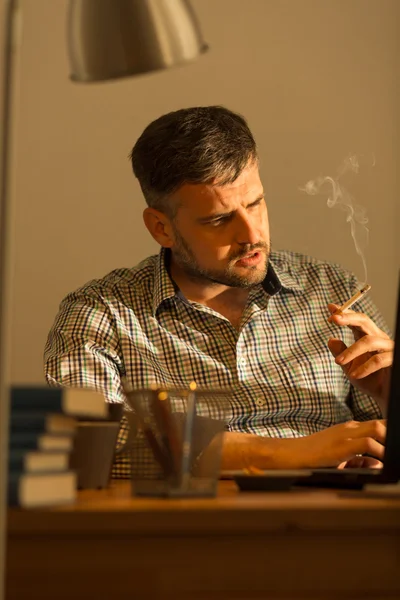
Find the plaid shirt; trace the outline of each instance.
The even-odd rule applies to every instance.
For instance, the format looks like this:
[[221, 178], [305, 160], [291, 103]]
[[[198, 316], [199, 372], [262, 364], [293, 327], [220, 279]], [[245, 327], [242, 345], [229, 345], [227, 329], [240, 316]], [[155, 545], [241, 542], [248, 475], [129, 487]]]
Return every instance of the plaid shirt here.
[[[186, 388], [194, 380], [200, 388], [231, 388], [228, 430], [274, 437], [292, 437], [305, 436], [349, 419], [366, 420], [382, 417], [379, 408], [371, 398], [352, 387], [326, 346], [329, 337], [340, 337], [348, 346], [354, 342], [352, 330], [327, 323], [329, 302], [342, 304], [360, 287], [354, 276], [337, 265], [324, 262], [297, 253], [272, 251], [265, 281], [251, 290], [239, 330], [235, 329], [226, 318], [206, 306], [188, 301], [176, 287], [168, 273], [169, 252], [162, 249], [158, 255], [149, 257], [134, 268], [114, 270], [102, 279], [91, 281], [64, 299], [48, 338], [45, 350], [45, 374], [49, 384], [93, 388], [101, 391], [109, 402], [125, 402], [120, 377], [125, 376], [133, 388], [147, 388], [153, 383], [161, 387]], [[368, 295], [359, 301], [357, 309], [370, 316], [379, 328], [389, 331]], [[122, 452], [113, 466], [113, 477], [130, 477], [130, 455]], [[124, 418], [119, 437], [120, 446], [127, 440], [128, 426]]]

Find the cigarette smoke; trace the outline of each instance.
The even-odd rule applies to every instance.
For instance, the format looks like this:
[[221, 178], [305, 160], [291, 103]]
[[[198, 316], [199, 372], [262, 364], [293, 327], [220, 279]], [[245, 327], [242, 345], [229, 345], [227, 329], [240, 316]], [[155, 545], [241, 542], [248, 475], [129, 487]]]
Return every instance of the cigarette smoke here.
[[[360, 164], [359, 158], [355, 155], [349, 154], [338, 169], [336, 177], [324, 176], [319, 176], [315, 179], [307, 182], [304, 187], [298, 188], [310, 195], [328, 194], [327, 205], [330, 208], [337, 208], [347, 213], [346, 222], [350, 223], [351, 233], [357, 254], [360, 256], [362, 262], [364, 274], [364, 283], [367, 283], [367, 268], [365, 256], [365, 251], [368, 245], [369, 236], [368, 221], [365, 208], [355, 203], [354, 199], [350, 193], [338, 180], [350, 171], [357, 174], [359, 172]], [[375, 158], [372, 156], [371, 166], [375, 166]]]

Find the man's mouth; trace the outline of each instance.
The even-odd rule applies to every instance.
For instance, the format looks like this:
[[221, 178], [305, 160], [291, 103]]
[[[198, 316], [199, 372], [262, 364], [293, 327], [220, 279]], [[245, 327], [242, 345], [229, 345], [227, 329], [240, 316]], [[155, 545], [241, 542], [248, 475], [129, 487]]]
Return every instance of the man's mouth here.
[[245, 267], [258, 265], [257, 264], [262, 260], [262, 252], [260, 251], [254, 251], [247, 254], [243, 257], [240, 259], [236, 261], [236, 265]]

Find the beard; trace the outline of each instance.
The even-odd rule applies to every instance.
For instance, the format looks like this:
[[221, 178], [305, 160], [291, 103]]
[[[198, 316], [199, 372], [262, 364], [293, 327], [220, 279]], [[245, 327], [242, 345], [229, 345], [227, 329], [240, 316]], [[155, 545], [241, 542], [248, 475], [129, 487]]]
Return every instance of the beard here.
[[[265, 278], [268, 269], [270, 250], [269, 244], [265, 242], [260, 242], [256, 244], [244, 244], [236, 253], [229, 257], [228, 265], [223, 269], [214, 269], [202, 267], [189, 245], [173, 224], [173, 229], [176, 243], [173, 249], [171, 249], [173, 259], [177, 265], [186, 275], [191, 280], [198, 282], [217, 285], [221, 284], [230, 287], [247, 288], [251, 288], [261, 283]], [[261, 251], [265, 256], [265, 261], [263, 267], [259, 264], [254, 266], [247, 267], [247, 273], [242, 275], [235, 272], [235, 262], [254, 251]]]

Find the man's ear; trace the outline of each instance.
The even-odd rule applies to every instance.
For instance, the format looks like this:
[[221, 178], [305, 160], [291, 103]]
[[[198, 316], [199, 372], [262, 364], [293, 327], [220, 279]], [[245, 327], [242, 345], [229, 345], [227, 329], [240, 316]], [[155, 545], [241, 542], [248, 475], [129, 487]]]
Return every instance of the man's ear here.
[[152, 236], [162, 247], [171, 248], [174, 243], [173, 234], [170, 219], [163, 213], [151, 207], [147, 207], [143, 212], [143, 219], [146, 227]]

